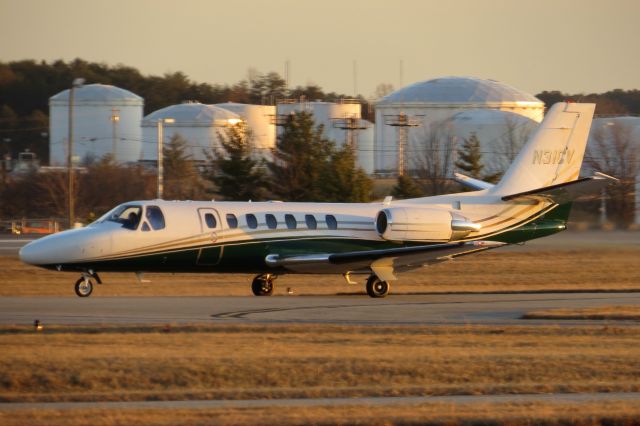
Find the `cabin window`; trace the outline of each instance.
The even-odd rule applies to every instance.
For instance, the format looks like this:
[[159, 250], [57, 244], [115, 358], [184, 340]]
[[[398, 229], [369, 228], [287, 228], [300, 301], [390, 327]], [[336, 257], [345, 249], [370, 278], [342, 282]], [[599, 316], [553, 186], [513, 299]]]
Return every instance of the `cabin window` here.
[[141, 229], [141, 230], [147, 232], [145, 231], [150, 231], [151, 228], [150, 228], [149, 224], [145, 221], [142, 226]]
[[266, 214], [265, 217], [266, 222], [269, 229], [276, 229], [277, 227], [277, 221], [274, 215], [272, 214]]
[[336, 220], [335, 216], [331, 215], [326, 215], [326, 222], [328, 229], [335, 230], [338, 228], [337, 220]]
[[247, 214], [246, 217], [247, 224], [250, 229], [256, 229], [258, 225], [258, 222], [256, 216], [252, 214]]
[[226, 217], [227, 223], [230, 229], [231, 228], [237, 228], [238, 226], [238, 222], [237, 217], [233, 214], [227, 214]]
[[212, 229], [217, 227], [217, 221], [213, 213], [206, 213], [204, 216], [205, 222], [208, 228], [212, 228]]
[[162, 212], [160, 208], [156, 206], [147, 206], [146, 211], [146, 217], [149, 223], [154, 230], [159, 230], [165, 228], [165, 220]]
[[295, 218], [292, 214], [286, 214], [285, 217], [285, 222], [288, 229], [296, 229], [297, 227], [297, 222]]
[[317, 222], [314, 216], [309, 214], [307, 215], [305, 215], [305, 219], [307, 227], [310, 229], [317, 229]]

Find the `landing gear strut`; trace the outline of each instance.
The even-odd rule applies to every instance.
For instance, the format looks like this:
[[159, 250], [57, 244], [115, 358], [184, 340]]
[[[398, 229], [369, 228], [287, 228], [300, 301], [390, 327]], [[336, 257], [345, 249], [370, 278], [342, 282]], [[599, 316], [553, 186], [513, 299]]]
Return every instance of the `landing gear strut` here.
[[367, 280], [366, 285], [366, 289], [367, 293], [370, 297], [377, 298], [381, 298], [387, 296], [390, 290], [390, 286], [389, 282], [380, 280], [376, 275], [371, 275]]
[[257, 296], [269, 296], [273, 294], [274, 285], [273, 282], [277, 276], [270, 274], [262, 274], [255, 277], [253, 281], [251, 286], [253, 294]]

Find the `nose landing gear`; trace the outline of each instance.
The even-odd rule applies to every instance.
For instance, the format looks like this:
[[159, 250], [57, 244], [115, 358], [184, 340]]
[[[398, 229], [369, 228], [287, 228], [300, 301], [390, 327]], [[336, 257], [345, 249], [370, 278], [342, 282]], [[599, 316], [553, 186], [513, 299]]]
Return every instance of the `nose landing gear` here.
[[95, 278], [98, 284], [102, 284], [98, 274], [92, 271], [87, 272], [83, 272], [81, 277], [76, 281], [74, 289], [77, 296], [80, 297], [87, 297], [91, 295], [94, 287], [93, 283], [92, 278]]
[[91, 279], [87, 276], [83, 276], [76, 281], [75, 286], [75, 292], [77, 296], [82, 297], [86, 297], [90, 296], [93, 290], [93, 283]]
[[273, 294], [274, 286], [273, 281], [277, 278], [275, 275], [266, 273], [256, 276], [253, 280], [251, 288], [254, 295], [259, 296], [269, 296]]

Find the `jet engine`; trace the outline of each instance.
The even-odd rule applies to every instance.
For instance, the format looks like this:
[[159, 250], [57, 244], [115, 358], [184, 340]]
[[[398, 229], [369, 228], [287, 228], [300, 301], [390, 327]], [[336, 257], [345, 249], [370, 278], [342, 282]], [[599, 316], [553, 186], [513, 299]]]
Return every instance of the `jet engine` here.
[[429, 208], [413, 208], [399, 207], [381, 210], [377, 215], [375, 224], [377, 232], [382, 239], [393, 241], [417, 241], [446, 242], [462, 239], [472, 232], [480, 229], [481, 225], [474, 223], [462, 216], [445, 210]]

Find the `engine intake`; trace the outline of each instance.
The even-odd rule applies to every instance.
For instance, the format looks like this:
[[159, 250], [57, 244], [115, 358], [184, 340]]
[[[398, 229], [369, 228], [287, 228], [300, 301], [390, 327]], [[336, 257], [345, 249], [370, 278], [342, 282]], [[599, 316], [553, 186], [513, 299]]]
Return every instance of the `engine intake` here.
[[480, 230], [481, 225], [472, 222], [461, 216], [453, 216], [449, 211], [430, 208], [413, 208], [400, 207], [381, 210], [376, 217], [375, 224], [377, 233], [384, 239], [394, 241], [414, 241], [447, 242], [461, 239], [473, 232]]

